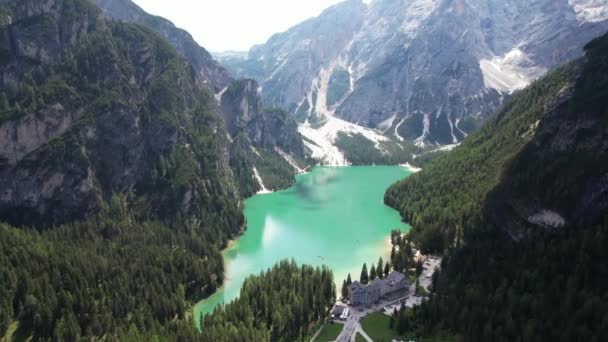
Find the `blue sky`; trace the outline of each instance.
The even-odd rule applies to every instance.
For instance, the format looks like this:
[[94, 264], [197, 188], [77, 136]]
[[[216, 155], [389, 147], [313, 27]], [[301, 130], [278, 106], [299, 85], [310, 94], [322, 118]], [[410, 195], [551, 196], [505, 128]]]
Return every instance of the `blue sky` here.
[[170, 20], [177, 26], [190, 32], [198, 43], [209, 50], [219, 52], [228, 50], [245, 51], [255, 44], [263, 43], [274, 33], [281, 32], [302, 21], [319, 14], [326, 8], [342, 0], [205, 0], [132, 0], [149, 13], [162, 16]]

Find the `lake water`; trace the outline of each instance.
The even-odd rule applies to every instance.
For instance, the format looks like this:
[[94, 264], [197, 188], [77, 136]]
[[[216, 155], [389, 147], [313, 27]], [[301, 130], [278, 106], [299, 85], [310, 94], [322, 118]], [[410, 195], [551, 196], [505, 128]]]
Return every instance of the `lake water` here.
[[[196, 305], [194, 312], [195, 317], [211, 312], [218, 305], [229, 302], [237, 297], [242, 283], [247, 276], [258, 273], [285, 258], [294, 259], [299, 263], [314, 265], [326, 264], [332, 269], [335, 283], [340, 285], [350, 271], [352, 278], [358, 278], [363, 262], [376, 263], [381, 255], [386, 262], [390, 253], [389, 237], [392, 229], [408, 230], [409, 226], [402, 222], [399, 213], [383, 204], [384, 193], [391, 184], [410, 175], [410, 170], [397, 166], [368, 166], [364, 167], [315, 167], [311, 173], [297, 176], [295, 184], [288, 189], [269, 194], [257, 195], [245, 201], [245, 214], [248, 226], [246, 231], [224, 254], [226, 266], [225, 286], [212, 296]], [[340, 286], [336, 290], [339, 297]]]

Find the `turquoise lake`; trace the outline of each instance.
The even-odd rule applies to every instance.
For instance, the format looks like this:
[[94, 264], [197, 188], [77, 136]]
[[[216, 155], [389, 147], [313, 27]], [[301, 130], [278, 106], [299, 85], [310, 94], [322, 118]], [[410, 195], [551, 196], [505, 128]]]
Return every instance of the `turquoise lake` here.
[[207, 299], [197, 304], [194, 311], [195, 317], [211, 312], [218, 305], [229, 302], [237, 297], [242, 283], [247, 276], [258, 273], [285, 258], [312, 265], [328, 265], [333, 271], [335, 284], [341, 284], [349, 272], [354, 278], [358, 278], [363, 262], [375, 263], [381, 255], [386, 261], [390, 253], [389, 235], [392, 229], [408, 230], [409, 226], [403, 222], [397, 212], [383, 204], [384, 193], [388, 186], [412, 174], [407, 168], [396, 166], [367, 166], [363, 167], [316, 167], [309, 173], [297, 176], [295, 185], [287, 189], [269, 194], [257, 195], [245, 201], [245, 214], [247, 221], [247, 231], [223, 253], [226, 267], [226, 278], [223, 288]]

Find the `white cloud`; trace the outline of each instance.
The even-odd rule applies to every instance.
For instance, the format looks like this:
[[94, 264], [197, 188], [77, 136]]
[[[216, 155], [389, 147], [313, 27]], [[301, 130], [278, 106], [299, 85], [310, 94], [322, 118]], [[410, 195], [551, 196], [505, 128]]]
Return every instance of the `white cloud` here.
[[218, 0], [214, 1], [206, 0], [199, 1], [187, 0], [132, 0], [149, 13], [167, 18], [177, 26], [190, 32], [199, 44], [211, 51], [221, 51], [232, 50], [243, 51], [248, 50], [252, 45], [263, 43], [274, 33], [281, 32], [302, 21], [319, 14], [326, 8], [342, 0]]

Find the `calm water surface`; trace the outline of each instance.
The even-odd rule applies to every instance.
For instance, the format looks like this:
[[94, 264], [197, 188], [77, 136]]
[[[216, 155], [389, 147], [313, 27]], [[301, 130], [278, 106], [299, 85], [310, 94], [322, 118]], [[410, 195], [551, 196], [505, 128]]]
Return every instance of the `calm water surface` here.
[[211, 297], [197, 304], [195, 308], [195, 317], [211, 312], [217, 305], [230, 302], [238, 296], [241, 285], [246, 277], [268, 268], [284, 258], [293, 258], [299, 263], [315, 265], [327, 264], [332, 270], [336, 284], [341, 284], [349, 272], [358, 279], [362, 263], [377, 262], [379, 255], [386, 261], [391, 249], [388, 240], [391, 229], [408, 230], [409, 226], [402, 222], [399, 213], [383, 204], [384, 191], [393, 183], [410, 175], [410, 170], [396, 166], [370, 166], [366, 167], [345, 167], [339, 168], [317, 167], [310, 173], [297, 176], [296, 183], [291, 188], [270, 194], [257, 195], [245, 201], [245, 214], [248, 225], [246, 232], [224, 254], [226, 265], [226, 280], [223, 288]]

